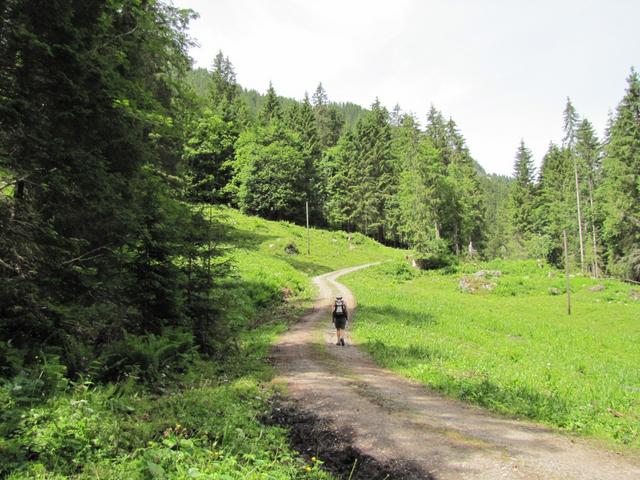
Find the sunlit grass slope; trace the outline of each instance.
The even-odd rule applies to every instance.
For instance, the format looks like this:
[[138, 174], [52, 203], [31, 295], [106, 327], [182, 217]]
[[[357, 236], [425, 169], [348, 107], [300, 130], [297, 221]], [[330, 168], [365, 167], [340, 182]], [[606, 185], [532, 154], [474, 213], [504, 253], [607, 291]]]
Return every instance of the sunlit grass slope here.
[[[496, 262], [489, 264], [464, 266], [449, 272], [418, 273], [403, 262], [390, 263], [350, 275], [343, 280], [357, 295], [360, 307], [355, 324], [355, 338], [383, 365], [445, 393], [503, 413], [530, 418], [569, 431], [640, 448], [640, 301], [634, 300], [633, 287], [615, 280], [596, 280], [577, 276], [571, 279], [573, 315], [566, 314], [565, 282], [562, 272], [531, 262]], [[459, 290], [460, 277], [484, 268], [502, 271], [494, 290], [476, 294], [465, 293]]]

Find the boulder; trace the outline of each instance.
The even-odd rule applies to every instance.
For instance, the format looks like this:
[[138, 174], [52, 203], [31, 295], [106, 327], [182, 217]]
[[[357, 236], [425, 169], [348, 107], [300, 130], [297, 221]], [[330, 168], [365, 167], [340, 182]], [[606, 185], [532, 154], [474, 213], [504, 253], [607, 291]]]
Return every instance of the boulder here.
[[462, 292], [474, 294], [484, 291], [492, 291], [497, 285], [496, 283], [488, 281], [485, 278], [473, 276], [466, 276], [462, 277], [459, 283], [459, 287]]

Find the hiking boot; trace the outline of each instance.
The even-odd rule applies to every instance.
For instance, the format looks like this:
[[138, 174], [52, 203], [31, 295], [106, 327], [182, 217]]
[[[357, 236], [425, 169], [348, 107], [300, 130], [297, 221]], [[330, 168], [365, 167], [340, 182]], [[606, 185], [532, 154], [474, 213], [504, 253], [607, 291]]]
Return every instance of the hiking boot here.
[[343, 346], [345, 346], [345, 343], [344, 338], [341, 338], [340, 340], [340, 344]]
[[340, 340], [336, 342], [336, 345], [339, 346], [341, 345], [341, 341]]

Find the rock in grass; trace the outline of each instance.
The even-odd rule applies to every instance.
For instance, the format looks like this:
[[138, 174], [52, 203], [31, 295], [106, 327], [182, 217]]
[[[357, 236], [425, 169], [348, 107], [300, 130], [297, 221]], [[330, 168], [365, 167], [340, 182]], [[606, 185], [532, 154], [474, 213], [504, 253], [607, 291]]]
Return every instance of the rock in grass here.
[[590, 286], [588, 290], [592, 292], [600, 292], [605, 290], [605, 286], [601, 284], [600, 284], [591, 287]]
[[491, 291], [497, 286], [496, 283], [487, 280], [481, 277], [477, 277], [475, 276], [466, 276], [462, 277], [459, 283], [459, 287], [462, 292], [474, 294], [483, 291]]
[[480, 270], [473, 275], [478, 278], [495, 277], [500, 277], [502, 274], [502, 272], [497, 270]]
[[551, 288], [549, 288], [548, 292], [549, 294], [554, 296], [561, 295], [561, 293], [562, 293], [560, 289], [553, 287]]
[[636, 301], [640, 301], [640, 290], [634, 289], [629, 292], [629, 296], [632, 300]]
[[288, 242], [284, 249], [285, 252], [290, 255], [295, 255], [299, 254], [299, 250], [295, 242], [291, 241], [289, 242]]

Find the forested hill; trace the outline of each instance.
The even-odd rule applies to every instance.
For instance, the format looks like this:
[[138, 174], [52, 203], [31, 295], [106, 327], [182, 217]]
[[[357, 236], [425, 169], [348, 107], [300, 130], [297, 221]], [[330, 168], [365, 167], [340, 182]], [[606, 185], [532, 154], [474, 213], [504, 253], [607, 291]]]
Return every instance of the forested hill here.
[[[208, 103], [214, 76], [210, 71], [204, 68], [194, 68], [187, 73], [185, 80], [193, 89], [196, 94], [204, 104]], [[357, 123], [365, 114], [367, 110], [359, 105], [351, 102], [329, 102], [329, 107], [336, 110], [336, 115], [342, 119], [344, 126], [350, 128], [354, 127]], [[267, 95], [261, 93], [254, 89], [247, 89], [240, 87], [240, 96], [248, 108], [249, 114], [256, 119], [263, 106]], [[297, 102], [295, 99], [279, 96], [278, 99], [285, 109], [289, 108]], [[324, 89], [320, 83], [315, 90], [322, 92]]]

